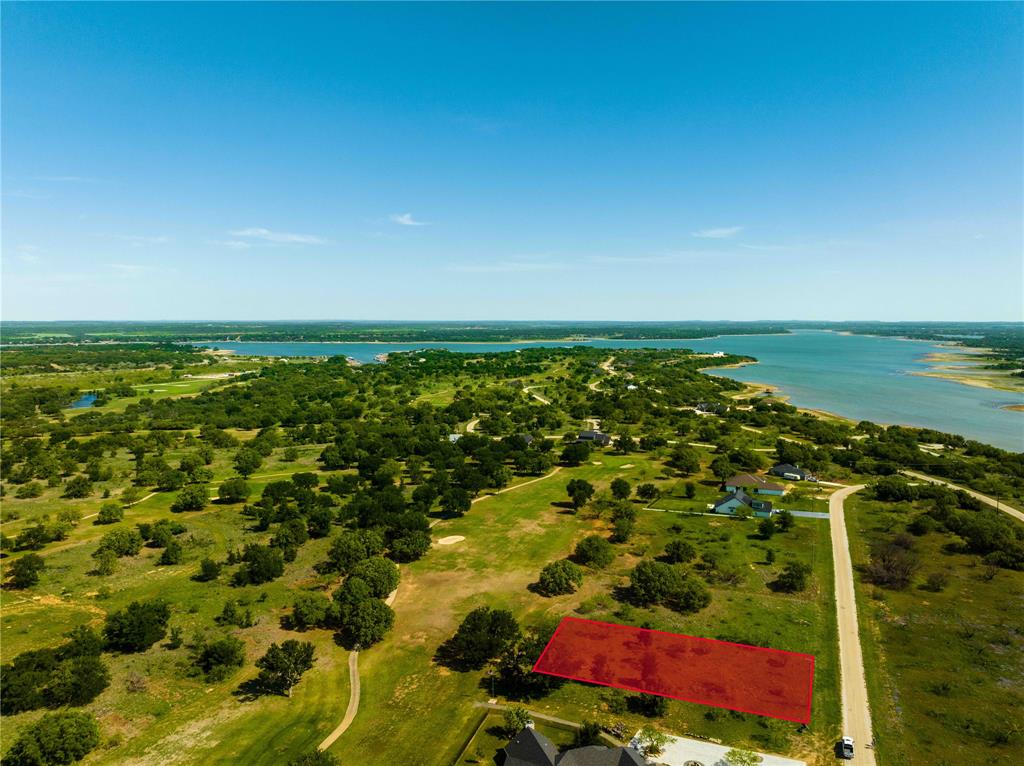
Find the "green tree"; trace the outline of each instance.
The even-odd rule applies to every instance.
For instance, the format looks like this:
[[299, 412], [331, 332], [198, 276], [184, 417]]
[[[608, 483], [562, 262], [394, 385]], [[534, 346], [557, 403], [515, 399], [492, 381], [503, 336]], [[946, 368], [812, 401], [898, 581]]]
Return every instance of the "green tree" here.
[[642, 560], [633, 570], [630, 574], [630, 581], [633, 598], [641, 604], [663, 603], [678, 592], [682, 586], [682, 577], [678, 570], [665, 563], [647, 560]]
[[584, 720], [581, 724], [580, 728], [575, 732], [573, 740], [573, 747], [578, 748], [593, 746], [599, 746], [604, 744], [601, 737], [602, 729], [598, 722], [590, 720]]
[[665, 551], [665, 555], [670, 563], [685, 563], [691, 561], [696, 555], [696, 549], [689, 542], [682, 540], [672, 540], [666, 546]]
[[757, 766], [760, 762], [760, 757], [752, 751], [734, 748], [728, 751], [724, 756], [726, 763], [730, 766]]
[[469, 492], [461, 487], [451, 487], [442, 494], [440, 502], [441, 508], [448, 514], [460, 516], [463, 515], [470, 510], [472, 502]]
[[159, 565], [172, 565], [181, 563], [183, 556], [183, 547], [177, 540], [172, 538], [167, 543], [159, 559]]
[[639, 485], [636, 490], [637, 497], [644, 501], [650, 503], [659, 498], [660, 492], [655, 484], [648, 482]]
[[8, 573], [10, 577], [10, 583], [14, 588], [21, 589], [32, 587], [39, 582], [40, 574], [46, 569], [45, 560], [36, 553], [28, 553], [12, 562], [8, 567]]
[[548, 564], [542, 569], [539, 577], [538, 586], [539, 591], [545, 595], [551, 596], [562, 595], [574, 592], [583, 582], [583, 571], [579, 566], [566, 559], [562, 559]]
[[114, 551], [107, 549], [102, 549], [93, 554], [96, 563], [94, 568], [93, 573], [99, 576], [108, 576], [112, 575], [117, 571], [118, 561], [118, 556]]
[[238, 450], [235, 456], [233, 463], [235, 471], [243, 477], [248, 477], [257, 471], [262, 464], [263, 460], [262, 456], [255, 450], [250, 447], [243, 447]]
[[195, 578], [197, 581], [206, 582], [216, 580], [220, 575], [222, 568], [221, 564], [209, 558], [204, 558], [200, 563], [200, 569]]
[[293, 602], [292, 619], [297, 629], [302, 630], [323, 625], [327, 618], [331, 605], [331, 601], [321, 593], [300, 593]]
[[221, 502], [228, 503], [234, 503], [243, 502], [248, 499], [251, 493], [250, 487], [243, 477], [233, 477], [222, 482], [218, 488], [218, 497]]
[[90, 702], [110, 685], [110, 673], [100, 657], [95, 654], [87, 654], [64, 659], [52, 673], [43, 693], [49, 707], [72, 706], [81, 706]]
[[101, 525], [116, 523], [124, 519], [124, 514], [123, 510], [119, 502], [115, 500], [109, 500], [102, 503], [95, 522], [96, 524]]
[[387, 604], [380, 600], [373, 597], [360, 601], [345, 614], [343, 629], [344, 637], [348, 646], [362, 648], [366, 648], [380, 641], [392, 627], [394, 620], [394, 612]]
[[77, 711], [63, 711], [47, 714], [23, 730], [3, 758], [3, 766], [62, 766], [76, 762], [83, 758], [99, 744], [100, 734], [96, 720], [91, 714]]
[[668, 464], [684, 475], [690, 475], [700, 471], [700, 455], [695, 449], [685, 444], [679, 444], [674, 447], [668, 460]]
[[288, 762], [288, 766], [341, 766], [340, 760], [335, 756], [329, 752], [317, 750], [313, 750], [298, 757]]
[[532, 718], [526, 708], [520, 705], [513, 704], [507, 707], [503, 714], [505, 732], [508, 737], [512, 738], [532, 723]]
[[735, 472], [735, 468], [729, 459], [725, 455], [720, 455], [712, 460], [710, 467], [713, 475], [721, 481], [731, 477]]
[[795, 520], [791, 512], [784, 509], [779, 511], [776, 517], [776, 524], [781, 531], [786, 532], [790, 530], [794, 526]]
[[615, 479], [611, 482], [610, 487], [613, 496], [619, 500], [627, 500], [633, 491], [628, 481], [620, 477]]
[[588, 481], [580, 479], [572, 479], [567, 484], [566, 489], [572, 504], [574, 510], [578, 511], [582, 507], [592, 498], [595, 492], [595, 488]]
[[351, 571], [351, 575], [362, 580], [368, 585], [373, 596], [379, 598], [384, 598], [399, 586], [399, 571], [397, 566], [387, 559], [380, 557], [373, 557], [356, 564]]
[[669, 740], [668, 736], [648, 725], [641, 728], [637, 736], [637, 741], [644, 756], [648, 758], [656, 757], [662, 753]]
[[206, 507], [209, 500], [209, 494], [206, 486], [199, 484], [192, 484], [183, 488], [173, 502], [170, 509], [173, 512], [199, 511]]
[[63, 497], [73, 499], [85, 498], [93, 493], [92, 483], [86, 475], [78, 475], [73, 477], [66, 483]]
[[776, 522], [773, 518], [768, 517], [761, 520], [758, 526], [758, 530], [763, 540], [770, 540], [777, 530]]
[[116, 529], [108, 532], [101, 537], [98, 549], [92, 556], [96, 557], [102, 551], [112, 551], [117, 557], [133, 556], [137, 555], [143, 546], [143, 538], [137, 529]]
[[686, 499], [691, 500], [695, 498], [697, 489], [696, 484], [692, 481], [687, 481], [684, 486], [685, 495]]
[[470, 669], [481, 669], [487, 661], [496, 657], [517, 640], [520, 634], [518, 624], [510, 611], [481, 606], [468, 613], [453, 636], [443, 649], [450, 659]]
[[282, 552], [279, 548], [256, 544], [247, 544], [242, 556], [243, 566], [235, 574], [233, 580], [235, 585], [258, 585], [276, 579], [284, 573], [284, 557]]
[[165, 636], [170, 615], [170, 606], [163, 600], [152, 600], [144, 602], [133, 602], [123, 609], [108, 615], [104, 626], [104, 633], [108, 648], [125, 653], [144, 651]]
[[782, 572], [775, 582], [775, 587], [779, 590], [787, 592], [796, 592], [805, 590], [807, 586], [808, 578], [811, 572], [810, 566], [801, 562], [788, 562], [784, 567]]
[[614, 547], [605, 539], [598, 535], [591, 535], [578, 542], [573, 555], [579, 563], [596, 568], [602, 568], [611, 564], [615, 557]]
[[196, 653], [192, 663], [203, 673], [208, 681], [219, 681], [225, 679], [244, 664], [245, 658], [245, 644], [240, 640], [230, 635], [214, 641], [204, 643]]
[[332, 540], [328, 555], [327, 566], [332, 571], [348, 574], [355, 565], [365, 559], [382, 553], [384, 549], [384, 543], [382, 535], [374, 530], [356, 530], [346, 529], [339, 532]]

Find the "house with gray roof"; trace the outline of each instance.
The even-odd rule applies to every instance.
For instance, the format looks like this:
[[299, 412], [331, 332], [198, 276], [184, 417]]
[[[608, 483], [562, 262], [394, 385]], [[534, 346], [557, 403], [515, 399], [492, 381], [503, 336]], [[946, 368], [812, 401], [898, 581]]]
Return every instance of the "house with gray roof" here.
[[771, 502], [756, 499], [747, 494], [743, 489], [738, 489], [724, 496], [711, 506], [712, 512], [730, 515], [735, 515], [740, 508], [744, 508], [756, 517], [765, 518], [769, 517], [774, 513]]
[[560, 753], [555, 745], [546, 737], [535, 730], [531, 725], [517, 734], [502, 751], [503, 755], [502, 766], [646, 766], [647, 762], [638, 751], [630, 747], [615, 747], [589, 746], [576, 748]]

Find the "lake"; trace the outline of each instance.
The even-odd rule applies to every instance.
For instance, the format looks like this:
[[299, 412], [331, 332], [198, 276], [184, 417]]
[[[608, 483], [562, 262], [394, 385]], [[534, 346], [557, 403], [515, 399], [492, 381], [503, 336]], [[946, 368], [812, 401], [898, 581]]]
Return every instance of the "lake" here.
[[80, 395], [81, 397], [68, 406], [71, 409], [87, 408], [91, 407], [98, 397], [96, 394], [88, 393]]
[[952, 350], [930, 342], [819, 331], [800, 331], [789, 334], [733, 336], [698, 339], [633, 341], [608, 340], [520, 343], [359, 343], [223, 342], [200, 344], [244, 354], [274, 356], [324, 356], [343, 355], [365, 363], [373, 362], [377, 354], [435, 348], [471, 353], [513, 351], [520, 348], [586, 346], [602, 348], [687, 348], [702, 352], [720, 351], [757, 357], [759, 364], [715, 372], [737, 380], [776, 386], [794, 405], [831, 412], [851, 419], [926, 427], [958, 434], [1010, 450], [1024, 451], [1024, 413], [1002, 409], [1007, 404], [1024, 404], [1024, 394], [987, 389], [911, 374], [931, 369], [924, 357], [932, 352]]

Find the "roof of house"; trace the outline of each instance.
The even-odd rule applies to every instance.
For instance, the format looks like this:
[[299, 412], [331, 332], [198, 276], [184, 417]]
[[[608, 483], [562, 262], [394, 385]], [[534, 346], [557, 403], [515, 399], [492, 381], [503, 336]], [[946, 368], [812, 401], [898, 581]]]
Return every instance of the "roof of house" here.
[[753, 498], [741, 489], [729, 493], [717, 501], [713, 506], [716, 509], [726, 504], [734, 499], [746, 506], [754, 510], [771, 510], [772, 506], [772, 502], [759, 500]]
[[752, 487], [756, 489], [781, 490], [786, 488], [782, 485], [769, 481], [764, 477], [759, 475], [746, 473], [733, 476], [724, 482], [724, 486], [747, 487]]
[[557, 747], [546, 737], [531, 727], [527, 727], [518, 733], [503, 749], [505, 754], [504, 766], [555, 766], [558, 760], [559, 755]]
[[770, 469], [772, 473], [779, 474], [788, 473], [798, 475], [807, 475], [809, 472], [796, 466], [789, 464], [777, 464]]
[[646, 766], [646, 761], [636, 750], [628, 747], [609, 748], [600, 746], [590, 746], [572, 749], [560, 754], [557, 748], [549, 739], [529, 726], [518, 733], [504, 749], [505, 757], [504, 766]]
[[558, 761], [558, 766], [646, 766], [646, 761], [636, 750], [626, 747], [609, 748], [598, 746], [589, 746], [566, 751]]

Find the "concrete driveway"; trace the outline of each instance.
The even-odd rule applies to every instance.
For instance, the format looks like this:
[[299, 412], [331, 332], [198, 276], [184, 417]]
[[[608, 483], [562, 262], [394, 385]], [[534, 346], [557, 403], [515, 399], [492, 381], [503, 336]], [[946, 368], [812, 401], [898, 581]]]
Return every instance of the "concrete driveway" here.
[[[695, 761], [705, 766], [730, 766], [725, 759], [725, 755], [731, 748], [699, 740], [677, 737], [669, 735], [669, 742], [661, 755], [647, 759], [654, 764], [663, 764], [667, 766], [685, 766], [690, 762]], [[806, 766], [805, 762], [780, 756], [765, 754], [758, 754], [762, 757], [761, 766]]]

